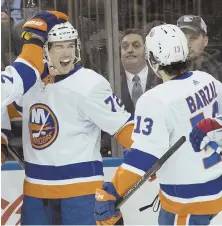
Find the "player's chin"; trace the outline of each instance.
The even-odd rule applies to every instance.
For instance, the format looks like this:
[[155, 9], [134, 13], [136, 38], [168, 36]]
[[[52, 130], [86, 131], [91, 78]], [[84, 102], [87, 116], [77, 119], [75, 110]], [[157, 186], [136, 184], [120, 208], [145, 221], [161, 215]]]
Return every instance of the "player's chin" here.
[[73, 65], [69, 64], [71, 65], [64, 66], [60, 66], [59, 70], [61, 74], [61, 75], [66, 74], [67, 74], [73, 69]]

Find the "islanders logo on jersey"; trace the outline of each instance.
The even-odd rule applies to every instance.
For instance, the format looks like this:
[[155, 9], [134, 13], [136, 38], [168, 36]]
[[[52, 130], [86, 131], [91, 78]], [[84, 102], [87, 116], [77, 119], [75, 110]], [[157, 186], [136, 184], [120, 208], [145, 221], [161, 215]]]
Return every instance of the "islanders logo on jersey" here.
[[51, 109], [46, 105], [38, 103], [31, 106], [29, 114], [29, 128], [31, 143], [33, 148], [40, 150], [44, 149], [50, 146], [56, 139], [58, 135], [59, 129], [58, 121], [55, 115]]

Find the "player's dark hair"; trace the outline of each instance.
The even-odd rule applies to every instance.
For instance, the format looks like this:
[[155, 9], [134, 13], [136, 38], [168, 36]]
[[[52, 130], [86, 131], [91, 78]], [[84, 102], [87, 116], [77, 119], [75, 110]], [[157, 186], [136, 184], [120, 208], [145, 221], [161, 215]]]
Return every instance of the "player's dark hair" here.
[[172, 65], [162, 66], [160, 64], [159, 69], [160, 70], [166, 71], [164, 72], [169, 76], [181, 75], [182, 74], [185, 72], [186, 72], [187, 68], [187, 61], [183, 62], [177, 62], [170, 64]]

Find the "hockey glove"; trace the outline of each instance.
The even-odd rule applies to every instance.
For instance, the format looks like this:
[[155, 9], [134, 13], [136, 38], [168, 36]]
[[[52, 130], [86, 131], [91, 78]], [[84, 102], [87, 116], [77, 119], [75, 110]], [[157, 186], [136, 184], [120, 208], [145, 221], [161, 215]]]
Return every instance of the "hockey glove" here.
[[216, 118], [210, 118], [201, 120], [193, 129], [191, 133], [190, 134], [190, 141], [195, 152], [198, 152], [204, 149], [209, 142], [216, 142], [221, 148], [222, 146], [222, 118], [220, 117]]
[[119, 197], [114, 186], [111, 182], [107, 182], [103, 184], [103, 189], [96, 189], [96, 194], [95, 196], [96, 200], [95, 204], [94, 215], [97, 225], [114, 225], [122, 216], [120, 210], [115, 208], [115, 203], [116, 201]]
[[27, 21], [23, 26], [22, 31], [22, 33], [21, 37], [26, 41], [27, 44], [32, 38], [38, 39], [43, 43], [48, 40], [47, 39], [48, 33], [52, 28], [54, 26], [57, 24], [63, 23], [67, 21], [68, 20], [68, 16], [66, 14], [56, 11], [46, 11], [44, 12], [40, 12], [38, 13]]

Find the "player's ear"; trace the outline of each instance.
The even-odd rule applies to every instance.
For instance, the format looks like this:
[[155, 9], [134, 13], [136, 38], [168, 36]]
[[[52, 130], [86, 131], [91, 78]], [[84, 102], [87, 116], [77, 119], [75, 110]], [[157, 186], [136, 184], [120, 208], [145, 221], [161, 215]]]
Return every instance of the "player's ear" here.
[[208, 42], [209, 40], [208, 36], [205, 36], [204, 39], [204, 47], [207, 47], [208, 46]]

